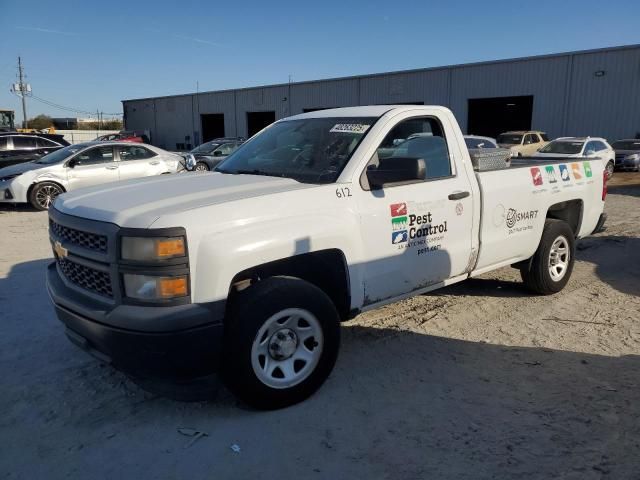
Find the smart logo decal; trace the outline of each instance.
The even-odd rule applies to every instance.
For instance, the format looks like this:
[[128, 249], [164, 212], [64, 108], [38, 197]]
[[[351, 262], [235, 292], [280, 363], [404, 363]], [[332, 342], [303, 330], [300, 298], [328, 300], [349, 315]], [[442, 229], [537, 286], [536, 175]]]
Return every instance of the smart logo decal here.
[[552, 166], [546, 166], [545, 168], [547, 176], [547, 179], [549, 183], [556, 183], [557, 181], [554, 167]]
[[583, 165], [585, 174], [587, 178], [593, 177], [592, 176], [592, 172], [591, 167], [589, 162], [584, 162]]
[[534, 186], [539, 186], [543, 185], [542, 173], [538, 167], [532, 167], [530, 170]]
[[416, 250], [416, 254], [420, 255], [439, 250], [441, 247], [440, 241], [443, 240], [448, 230], [447, 220], [435, 224], [431, 210], [427, 212], [424, 205], [403, 202], [390, 205], [391, 225], [391, 241], [392, 245], [396, 245], [398, 249], [405, 249], [415, 247], [421, 247]]
[[571, 177], [567, 165], [563, 164], [561, 164], [560, 166], [559, 164], [560, 174], [563, 181], [570, 181]]
[[509, 235], [520, 232], [533, 229], [534, 220], [537, 218], [538, 210], [531, 210], [519, 211], [510, 207], [507, 212], [505, 224], [508, 230]]
[[572, 163], [571, 166], [572, 172], [575, 179], [578, 180], [582, 179], [582, 175], [579, 163]]

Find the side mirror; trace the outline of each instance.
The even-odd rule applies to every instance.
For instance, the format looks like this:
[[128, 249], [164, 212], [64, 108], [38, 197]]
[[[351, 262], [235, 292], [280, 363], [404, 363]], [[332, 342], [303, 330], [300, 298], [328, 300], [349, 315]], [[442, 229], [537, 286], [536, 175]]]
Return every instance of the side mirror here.
[[196, 163], [197, 163], [194, 155], [189, 153], [185, 157], [185, 164], [186, 170], [191, 171], [195, 170]]
[[369, 166], [366, 172], [367, 178], [371, 189], [380, 189], [387, 185], [404, 183], [425, 180], [426, 176], [426, 164], [424, 159], [419, 158], [389, 157], [390, 158], [381, 159], [377, 167], [373, 165]]
[[596, 152], [593, 150], [587, 150], [586, 152], [586, 156], [591, 156], [595, 155]]
[[222, 156], [222, 152], [218, 150], [217, 150], [213, 152], [213, 156], [218, 157], [218, 156]]
[[67, 162], [67, 167], [69, 168], [73, 168], [80, 162], [76, 159], [72, 159]]

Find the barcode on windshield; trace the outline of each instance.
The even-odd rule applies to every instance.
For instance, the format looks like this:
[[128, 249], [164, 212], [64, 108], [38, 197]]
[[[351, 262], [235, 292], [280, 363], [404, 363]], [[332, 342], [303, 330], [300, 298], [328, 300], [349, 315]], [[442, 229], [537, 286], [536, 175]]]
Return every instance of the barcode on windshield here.
[[336, 124], [331, 128], [330, 133], [355, 133], [362, 134], [366, 132], [370, 126], [366, 124]]

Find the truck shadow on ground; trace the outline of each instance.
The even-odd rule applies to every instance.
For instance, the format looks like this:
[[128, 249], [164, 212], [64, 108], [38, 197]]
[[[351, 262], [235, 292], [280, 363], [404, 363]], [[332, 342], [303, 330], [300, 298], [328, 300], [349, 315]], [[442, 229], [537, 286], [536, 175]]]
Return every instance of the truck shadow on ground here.
[[598, 278], [620, 292], [631, 295], [640, 296], [640, 238], [602, 234], [579, 241], [576, 253], [577, 260], [591, 263], [595, 265]]
[[[280, 475], [284, 478], [513, 478], [598, 478], [607, 473], [613, 478], [633, 478], [640, 469], [640, 356], [613, 357], [549, 349], [507, 346], [436, 337], [415, 332], [363, 324], [342, 326], [343, 345], [336, 369], [323, 387], [306, 402], [275, 412], [255, 412], [239, 403], [222, 387], [213, 402], [181, 403], [142, 390], [122, 374], [85, 354], [67, 340], [44, 291], [45, 259], [16, 265], [6, 279], [0, 279], [0, 292], [4, 331], [0, 344], [0, 408], [3, 412], [0, 437], [12, 439], [3, 445], [4, 471], [21, 473], [30, 478], [63, 477], [74, 468], [87, 478], [106, 476], [162, 477], [169, 471], [180, 471], [179, 477], [253, 478]], [[193, 444], [176, 430], [187, 426], [208, 434]], [[241, 460], [236, 461], [228, 449], [233, 442], [242, 446]], [[499, 281], [478, 284], [482, 288], [493, 288]], [[74, 454], [71, 464], [58, 459]]]

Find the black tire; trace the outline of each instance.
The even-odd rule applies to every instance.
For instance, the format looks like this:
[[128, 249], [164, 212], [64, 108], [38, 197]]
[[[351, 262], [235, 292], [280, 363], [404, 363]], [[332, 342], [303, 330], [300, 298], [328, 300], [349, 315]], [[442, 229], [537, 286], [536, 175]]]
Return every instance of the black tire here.
[[204, 162], [197, 162], [194, 168], [194, 171], [197, 172], [203, 172], [210, 171], [210, 169], [208, 165]]
[[31, 190], [29, 194], [29, 203], [37, 210], [43, 211], [48, 209], [58, 195], [65, 192], [64, 190], [60, 185], [53, 182], [42, 182], [35, 185]]
[[[567, 223], [561, 220], [553, 219], [547, 219], [544, 228], [543, 233], [538, 248], [535, 253], [530, 262], [526, 262], [520, 269], [522, 278], [527, 288], [538, 294], [547, 295], [556, 293], [562, 290], [566, 285], [571, 275], [575, 259], [575, 241], [573, 232]], [[562, 237], [566, 243], [569, 257], [567, 261], [566, 269], [560, 278], [554, 279], [551, 272], [551, 251], [554, 243]]]
[[613, 175], [615, 170], [615, 166], [613, 161], [609, 161], [606, 166], [607, 176], [608, 179], [612, 178]]
[[[252, 407], [259, 409], [276, 409], [286, 407], [302, 401], [315, 392], [324, 382], [331, 372], [336, 361], [340, 342], [339, 316], [331, 299], [319, 288], [305, 281], [296, 278], [279, 276], [265, 279], [239, 293], [230, 306], [230, 312], [226, 320], [222, 375], [224, 382], [237, 397]], [[322, 331], [322, 347], [317, 354], [317, 362], [300, 382], [288, 387], [276, 388], [265, 383], [259, 377], [252, 364], [252, 348], [260, 343], [257, 335], [267, 322], [289, 309], [298, 309], [312, 313]], [[263, 338], [269, 338], [269, 352], [271, 352], [271, 341], [278, 333], [269, 336], [266, 331]], [[296, 338], [296, 349], [302, 348], [303, 342]], [[274, 362], [274, 358], [269, 357], [268, 362]], [[315, 351], [316, 345], [312, 345]]]

